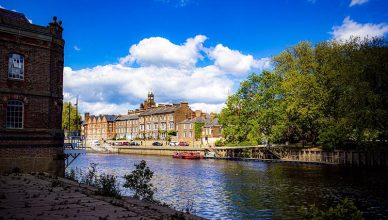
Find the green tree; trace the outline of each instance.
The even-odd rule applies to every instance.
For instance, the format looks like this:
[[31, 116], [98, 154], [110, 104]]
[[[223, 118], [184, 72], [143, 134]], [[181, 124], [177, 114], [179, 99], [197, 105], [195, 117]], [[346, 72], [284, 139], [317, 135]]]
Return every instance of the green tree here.
[[196, 122], [195, 121], [194, 126], [195, 140], [197, 140], [201, 139], [202, 135], [202, 129], [204, 125], [204, 123]]
[[[64, 102], [63, 106], [62, 119], [62, 128], [68, 130], [69, 130], [69, 111], [70, 113], [70, 131], [80, 131], [81, 129], [81, 114], [80, 116], [79, 112], [77, 116], [77, 111], [75, 106], [70, 103], [72, 102]], [[69, 109], [69, 105], [70, 107], [70, 112]]]
[[319, 43], [314, 46], [307, 42], [303, 42], [282, 52], [273, 58], [273, 70], [249, 75], [247, 79], [241, 83], [237, 92], [227, 98], [226, 106], [221, 112], [219, 117], [227, 143], [237, 144], [244, 142], [258, 144], [265, 139], [271, 143], [299, 142], [322, 146], [329, 149], [337, 147], [365, 147], [382, 145], [388, 141], [388, 45], [385, 39], [371, 39], [363, 40], [356, 38], [345, 42], [332, 41]]
[[153, 185], [154, 184], [150, 183], [153, 176], [153, 171], [150, 170], [146, 163], [146, 161], [142, 160], [139, 164], [135, 164], [136, 169], [131, 172], [131, 174], [127, 175], [124, 176], [125, 182], [123, 186], [123, 187], [128, 188], [129, 188], [135, 191], [135, 193], [134, 197], [138, 199], [142, 199], [150, 201], [154, 201], [153, 196], [156, 189]]

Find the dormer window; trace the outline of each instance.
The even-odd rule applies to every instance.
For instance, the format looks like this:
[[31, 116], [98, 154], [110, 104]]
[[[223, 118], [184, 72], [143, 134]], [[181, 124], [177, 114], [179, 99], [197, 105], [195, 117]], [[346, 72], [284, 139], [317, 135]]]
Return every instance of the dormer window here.
[[24, 58], [22, 55], [12, 53], [14, 54], [9, 54], [9, 59], [8, 78], [10, 79], [14, 79], [23, 80], [24, 78]]

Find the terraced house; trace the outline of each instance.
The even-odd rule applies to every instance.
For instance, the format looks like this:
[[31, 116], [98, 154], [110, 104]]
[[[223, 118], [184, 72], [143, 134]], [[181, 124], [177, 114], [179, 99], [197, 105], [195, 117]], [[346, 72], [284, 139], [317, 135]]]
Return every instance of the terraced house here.
[[164, 140], [168, 131], [171, 130], [176, 130], [177, 124], [186, 119], [190, 118], [193, 112], [189, 107], [187, 102], [181, 102], [180, 104], [162, 105], [158, 105], [158, 107], [152, 107], [139, 114], [139, 119], [140, 131], [139, 138], [150, 139], [160, 139]]
[[108, 140], [112, 139], [115, 135], [115, 121], [117, 117], [116, 115], [97, 115], [99, 116], [92, 115], [88, 114], [90, 113], [85, 113], [85, 118], [82, 129], [83, 129], [83, 134], [84, 134], [87, 141], [94, 140]]
[[[218, 122], [218, 120], [213, 113], [209, 114], [202, 113], [202, 112], [197, 110], [193, 118], [184, 120], [178, 124], [177, 132], [179, 141], [183, 141], [195, 145], [214, 145], [215, 141], [223, 137], [221, 131], [222, 126]], [[196, 130], [194, 127], [199, 126], [200, 129]]]
[[140, 111], [138, 110], [136, 111], [128, 111], [128, 115], [122, 115], [118, 116], [115, 122], [116, 134], [116, 138], [119, 139], [125, 139], [130, 140], [137, 139], [139, 136], [139, 115]]
[[[85, 120], [83, 124], [83, 132], [87, 140], [108, 140], [112, 139], [131, 140], [139, 139], [144, 140], [166, 140], [168, 131], [177, 131], [177, 136], [179, 141], [185, 141], [191, 143], [195, 141], [206, 141], [202, 143], [213, 143], [215, 139], [221, 137], [220, 131], [218, 121], [213, 119], [214, 115], [210, 114], [206, 114], [198, 110], [194, 112], [190, 108], [187, 102], [182, 102], [178, 104], [156, 104], [154, 100], [154, 93], [149, 93], [146, 100], [140, 104], [139, 109], [129, 110], [127, 114], [118, 116], [110, 115], [90, 116], [89, 113], [85, 113]], [[194, 129], [195, 123], [202, 123], [206, 131], [196, 135]], [[201, 139], [204, 134], [206, 139]]]

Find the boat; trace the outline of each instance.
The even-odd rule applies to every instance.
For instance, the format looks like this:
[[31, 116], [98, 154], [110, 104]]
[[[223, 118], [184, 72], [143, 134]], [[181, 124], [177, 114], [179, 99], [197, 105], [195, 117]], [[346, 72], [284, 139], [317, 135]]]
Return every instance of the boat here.
[[189, 159], [194, 160], [199, 159], [203, 159], [203, 155], [200, 154], [200, 152], [176, 152], [175, 154], [174, 152], [173, 158], [180, 159]]

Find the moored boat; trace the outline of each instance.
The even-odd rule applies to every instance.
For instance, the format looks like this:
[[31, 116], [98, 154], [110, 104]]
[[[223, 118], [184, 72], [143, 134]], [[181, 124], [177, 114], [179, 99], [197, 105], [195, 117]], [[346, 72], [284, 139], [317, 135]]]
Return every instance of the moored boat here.
[[194, 160], [199, 159], [203, 159], [203, 155], [200, 154], [200, 152], [176, 152], [173, 156], [173, 158], [180, 159], [190, 159]]

